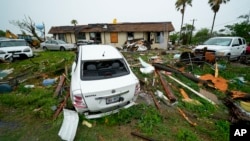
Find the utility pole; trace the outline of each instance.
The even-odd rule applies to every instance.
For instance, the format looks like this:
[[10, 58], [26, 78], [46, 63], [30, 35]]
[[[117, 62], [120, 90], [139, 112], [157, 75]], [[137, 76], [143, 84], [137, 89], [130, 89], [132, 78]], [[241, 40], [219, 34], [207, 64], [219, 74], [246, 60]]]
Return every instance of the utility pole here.
[[190, 37], [189, 44], [191, 44], [192, 34], [192, 33], [194, 29], [194, 22], [198, 20], [195, 19], [192, 19], [192, 27]]

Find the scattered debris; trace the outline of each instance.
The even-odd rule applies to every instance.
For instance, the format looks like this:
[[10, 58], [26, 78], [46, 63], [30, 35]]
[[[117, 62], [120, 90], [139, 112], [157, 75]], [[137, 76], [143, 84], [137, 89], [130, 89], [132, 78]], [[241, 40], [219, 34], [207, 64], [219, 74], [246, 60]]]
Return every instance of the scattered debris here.
[[190, 125], [194, 126], [198, 125], [196, 123], [191, 121], [182, 110], [178, 107], [177, 108], [180, 113], [184, 118], [185, 119], [187, 120]]
[[60, 78], [58, 85], [54, 93], [54, 97], [56, 97], [60, 94], [59, 93], [61, 90], [64, 84], [66, 76], [65, 78], [65, 75], [61, 75]]
[[14, 68], [10, 68], [12, 69], [0, 70], [0, 80], [1, 80], [5, 77], [10, 74], [14, 71]]
[[212, 85], [209, 86], [212, 86], [216, 89], [221, 90], [219, 91], [225, 92], [228, 88], [227, 80], [221, 77], [217, 77], [217, 78], [210, 74], [206, 74], [201, 76], [198, 78], [203, 80], [210, 81], [212, 82]]
[[54, 121], [58, 116], [62, 110], [65, 106], [68, 99], [70, 95], [70, 93], [69, 91], [64, 99], [64, 101], [60, 103], [60, 104], [53, 116]]
[[28, 88], [34, 88], [36, 86], [34, 85], [26, 85], [23, 87]]
[[181, 85], [186, 88], [193, 92], [193, 93], [206, 100], [212, 104], [215, 105], [215, 103], [201, 94], [188, 86], [185, 84], [181, 82], [175, 78], [169, 75], [167, 75], [168, 77]]
[[56, 81], [58, 79], [46, 79], [44, 80], [43, 80], [42, 84], [45, 86], [53, 85]]
[[186, 102], [197, 105], [202, 105], [198, 100], [192, 99], [190, 98], [184, 90], [184, 88], [183, 90], [181, 87], [180, 92], [183, 97], [182, 101]]
[[250, 94], [244, 92], [238, 91], [228, 91], [227, 94], [231, 96], [233, 100], [234, 99], [249, 100], [250, 100]]
[[79, 120], [79, 117], [77, 112], [75, 111], [70, 110], [66, 109], [63, 109], [64, 117], [62, 125], [58, 134], [61, 138], [62, 140], [73, 141], [75, 137], [78, 124]]
[[160, 77], [161, 83], [166, 93], [166, 95], [170, 101], [171, 103], [172, 101], [172, 103], [176, 101], [176, 98], [173, 93], [170, 87], [165, 81], [162, 76], [161, 74], [158, 70], [156, 71], [159, 77]]
[[138, 58], [142, 66], [142, 68], [140, 68], [140, 71], [145, 74], [153, 73], [155, 69], [154, 68], [151, 64], [149, 64], [142, 60], [142, 58], [138, 57], [140, 58]]
[[84, 125], [90, 128], [92, 127], [92, 124], [85, 120], [83, 120], [82, 125]]
[[0, 94], [3, 93], [8, 93], [12, 91], [13, 90], [11, 86], [8, 84], [0, 84]]
[[156, 107], [160, 112], [161, 114], [161, 109], [159, 103], [158, 102], [151, 91], [150, 90], [150, 95], [151, 95]]
[[230, 98], [225, 98], [224, 103], [227, 106], [230, 113], [230, 122], [233, 124], [241, 123], [246, 124], [248, 122], [249, 124], [250, 120], [250, 113], [245, 111], [246, 110], [244, 110], [237, 104], [236, 104], [234, 100]]
[[250, 102], [244, 101], [240, 101], [240, 105], [245, 111], [250, 112]]

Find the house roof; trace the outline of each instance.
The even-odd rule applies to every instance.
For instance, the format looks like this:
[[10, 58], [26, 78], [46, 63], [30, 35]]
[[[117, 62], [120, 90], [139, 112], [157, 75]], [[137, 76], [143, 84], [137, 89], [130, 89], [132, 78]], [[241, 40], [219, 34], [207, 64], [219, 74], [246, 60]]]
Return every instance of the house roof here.
[[79, 32], [154, 32], [167, 31], [169, 32], [174, 31], [174, 28], [171, 22], [140, 22], [136, 23], [122, 23], [112, 24], [102, 23], [83, 25], [77, 25], [76, 27], [72, 26], [59, 26], [53, 27], [49, 30], [49, 34], [64, 33], [74, 33], [74, 31]]

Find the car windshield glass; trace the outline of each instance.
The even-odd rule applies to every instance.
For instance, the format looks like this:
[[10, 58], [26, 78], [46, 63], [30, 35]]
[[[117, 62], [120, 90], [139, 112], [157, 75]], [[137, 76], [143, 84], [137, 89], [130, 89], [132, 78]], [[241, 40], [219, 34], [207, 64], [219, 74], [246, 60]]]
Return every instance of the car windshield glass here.
[[232, 39], [228, 38], [212, 38], [204, 42], [204, 45], [214, 45], [229, 46], [231, 43]]
[[27, 45], [26, 41], [1, 41], [0, 43], [0, 47], [9, 47], [22, 46], [27, 46]]
[[65, 44], [67, 43], [61, 40], [56, 41], [59, 43], [57, 44]]
[[90, 80], [105, 79], [112, 78], [129, 74], [130, 73], [128, 67], [124, 61], [123, 59], [115, 59], [113, 60], [107, 60], [89, 61], [82, 61], [81, 66], [81, 79], [84, 80]]

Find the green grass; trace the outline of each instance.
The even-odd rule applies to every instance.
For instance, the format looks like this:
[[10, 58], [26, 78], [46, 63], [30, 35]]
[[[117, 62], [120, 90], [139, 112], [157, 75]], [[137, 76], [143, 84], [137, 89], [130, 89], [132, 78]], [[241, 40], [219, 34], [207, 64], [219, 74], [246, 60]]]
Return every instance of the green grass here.
[[[213, 140], [224, 141], [229, 140], [229, 127], [230, 123], [226, 120], [229, 116], [226, 108], [223, 104], [215, 106], [184, 88], [191, 98], [200, 101], [203, 105], [195, 105], [181, 101], [182, 97], [178, 89], [183, 87], [167, 77], [163, 76], [165, 80], [172, 85], [171, 87], [178, 101], [175, 105], [167, 106], [163, 103], [159, 102], [163, 112], [159, 112], [154, 105], [140, 104], [134, 106], [128, 109], [123, 109], [118, 113], [98, 119], [88, 120], [93, 126], [91, 129], [81, 124], [85, 117], [81, 115], [75, 139], [77, 141], [88, 140], [92, 141], [99, 140], [109, 140], [118, 141], [133, 140], [138, 141], [142, 139], [131, 135], [131, 132], [136, 132], [148, 137], [158, 140], [189, 141], [201, 141], [199, 140], [209, 141]], [[37, 56], [31, 59], [22, 60], [7, 64], [0, 64], [0, 69], [5, 69], [14, 68], [14, 72], [7, 77], [13, 77], [21, 73], [29, 73], [24, 77], [29, 79], [19, 84], [13, 92], [6, 94], [0, 94], [0, 123], [4, 122], [5, 127], [0, 129], [0, 140], [18, 140], [22, 141], [27, 140], [50, 140], [61, 141], [60, 137], [57, 135], [61, 126], [63, 119], [63, 114], [61, 113], [56, 120], [52, 120], [55, 111], [51, 110], [53, 106], [58, 106], [66, 92], [60, 98], [54, 98], [53, 94], [55, 90], [55, 85], [47, 87], [42, 86], [43, 74], [45, 74], [50, 78], [57, 77], [64, 73], [65, 65], [69, 71], [74, 58], [74, 52], [57, 52], [50, 51], [46, 52], [39, 52]], [[150, 74], [142, 74], [139, 69], [140, 65], [132, 66], [139, 63], [138, 57], [142, 57], [147, 63], [151, 56], [160, 55], [167, 65], [174, 66], [172, 59], [173, 54], [161, 55], [161, 51], [151, 51], [144, 54], [135, 52], [133, 53], [123, 53], [132, 67], [131, 68], [138, 78], [144, 81], [147, 77], [148, 83], [141, 87], [151, 91], [159, 90], [164, 92], [158, 77], [154, 87], [150, 87], [155, 75]], [[232, 63], [227, 64], [226, 70], [219, 70], [219, 75], [228, 80], [234, 80], [238, 75], [243, 76], [246, 81], [250, 81], [250, 75], [248, 72], [249, 68], [239, 67], [236, 68]], [[198, 75], [209, 73], [213, 74], [214, 72], [210, 65], [199, 66], [194, 64], [193, 69], [189, 66], [186, 66], [186, 71]], [[239, 90], [245, 92], [250, 92], [249, 84], [240, 84], [236, 81], [229, 81], [229, 90]], [[179, 74], [172, 75], [194, 89], [198, 91], [201, 86]], [[176, 107], [181, 108], [192, 121], [198, 124], [194, 127], [189, 124], [178, 111]], [[207, 90], [217, 95], [221, 99], [226, 98], [226, 94], [214, 89]], [[24, 88], [28, 84], [34, 84], [36, 88]], [[67, 103], [67, 108], [72, 108], [70, 100]]]

